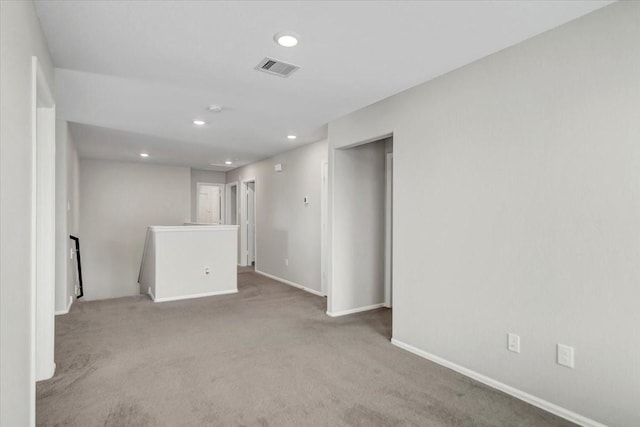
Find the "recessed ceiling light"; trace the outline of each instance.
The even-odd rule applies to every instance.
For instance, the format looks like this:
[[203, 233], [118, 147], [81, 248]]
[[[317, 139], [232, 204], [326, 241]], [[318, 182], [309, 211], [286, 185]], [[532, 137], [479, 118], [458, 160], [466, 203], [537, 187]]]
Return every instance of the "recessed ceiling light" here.
[[298, 39], [299, 37], [295, 34], [291, 32], [279, 32], [274, 35], [274, 39], [280, 46], [287, 47], [295, 47], [298, 43]]
[[196, 119], [197, 120], [193, 120], [193, 124], [198, 126], [202, 126], [206, 124], [206, 122], [205, 121]]
[[149, 156], [149, 154], [147, 153], [142, 152], [144, 153], [140, 153], [140, 156], [144, 158], [150, 157]]
[[212, 104], [207, 107], [207, 109], [208, 111], [213, 112], [221, 112], [223, 109], [222, 105]]
[[231, 165], [233, 162], [229, 160], [226, 160], [224, 163], [227, 165]]
[[298, 137], [295, 135], [294, 135], [291, 134], [286, 137], [290, 140], [294, 140]]

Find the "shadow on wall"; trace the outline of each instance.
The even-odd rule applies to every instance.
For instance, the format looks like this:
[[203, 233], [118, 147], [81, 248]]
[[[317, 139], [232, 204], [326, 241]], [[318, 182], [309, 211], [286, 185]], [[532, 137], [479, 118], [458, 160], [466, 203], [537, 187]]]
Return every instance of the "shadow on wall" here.
[[[275, 228], [270, 230], [269, 239], [258, 239], [257, 258], [261, 265], [278, 266], [277, 270], [269, 273], [280, 277], [289, 277], [290, 266], [293, 267], [292, 260], [292, 255], [289, 250], [289, 230], [281, 228]], [[260, 232], [258, 227], [258, 234]]]

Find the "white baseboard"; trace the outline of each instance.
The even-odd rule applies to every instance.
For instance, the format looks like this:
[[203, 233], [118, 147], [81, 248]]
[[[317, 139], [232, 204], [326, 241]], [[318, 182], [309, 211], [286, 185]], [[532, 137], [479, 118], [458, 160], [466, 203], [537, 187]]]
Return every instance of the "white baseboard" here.
[[380, 303], [367, 306], [352, 309], [335, 312], [331, 312], [327, 311], [326, 314], [332, 317], [337, 317], [367, 311], [377, 309], [385, 306], [385, 304], [383, 303]]
[[260, 271], [256, 269], [255, 272], [256, 273], [272, 279], [283, 283], [302, 290], [318, 296], [325, 297], [322, 293], [294, 282], [286, 280], [276, 276]]
[[57, 366], [55, 362], [53, 362], [48, 371], [42, 377], [38, 378], [36, 378], [36, 381], [43, 381], [51, 379], [55, 374], [55, 373]]
[[501, 391], [514, 397], [579, 425], [587, 427], [606, 427], [605, 425], [596, 421], [537, 397], [503, 383], [466, 368], [417, 348], [398, 340], [392, 338], [391, 343], [396, 346], [438, 364], [471, 378], [486, 385]]
[[71, 307], [73, 303], [73, 296], [69, 296], [69, 300], [66, 309], [58, 311], [55, 312], [55, 315], [63, 315], [69, 313]]
[[148, 292], [152, 299], [155, 303], [162, 302], [174, 301], [188, 299], [207, 297], [221, 295], [236, 293], [239, 291], [237, 289], [221, 291], [205, 293], [185, 295], [184, 296], [168, 297], [156, 298], [151, 291], [150, 288]]

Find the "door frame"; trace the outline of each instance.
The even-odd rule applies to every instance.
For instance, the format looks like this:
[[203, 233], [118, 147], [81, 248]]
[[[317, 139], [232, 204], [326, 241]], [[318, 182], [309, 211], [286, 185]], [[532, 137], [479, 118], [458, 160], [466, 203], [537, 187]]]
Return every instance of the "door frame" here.
[[392, 293], [392, 282], [393, 278], [392, 269], [393, 264], [392, 259], [393, 255], [392, 251], [393, 245], [393, 152], [386, 153], [385, 162], [385, 245], [384, 243], [385, 259], [384, 290], [384, 306], [391, 309], [393, 300]]
[[200, 186], [206, 185], [211, 186], [216, 186], [220, 188], [220, 224], [225, 224], [225, 199], [226, 195], [225, 188], [225, 184], [204, 182], [196, 182], [196, 203], [195, 222], [199, 224], [199, 217], [198, 219], [200, 203], [199, 196], [200, 190], [199, 192]]
[[[248, 209], [246, 201], [248, 183], [254, 182], [254, 201], [257, 199], [257, 179], [254, 177], [241, 180], [240, 183], [240, 233], [240, 266], [249, 266], [248, 257], [248, 247], [247, 243], [248, 235], [247, 225]], [[257, 234], [258, 230], [257, 223], [257, 214], [256, 203], [254, 202], [254, 256], [256, 267], [257, 265], [258, 258], [257, 243]]]
[[[235, 219], [234, 225], [238, 225], [239, 230], [241, 227], [241, 222], [240, 218], [241, 210], [239, 205], [240, 185], [238, 181], [234, 181], [226, 184], [226, 199], [227, 205], [226, 214], [226, 224], [231, 224], [232, 215], [231, 208], [234, 204], [236, 208]], [[237, 264], [240, 265], [241, 261], [240, 233], [238, 229], [237, 237], [237, 251], [236, 256], [237, 260]], [[235, 200], [232, 200], [232, 195], [231, 188], [236, 187], [236, 195]]]
[[[225, 184], [226, 198], [226, 210], [225, 223], [229, 225], [232, 215], [231, 208], [235, 203], [236, 210], [235, 221], [235, 225], [238, 225], [239, 222], [240, 210], [238, 206], [238, 193], [239, 195], [238, 189], [239, 185], [237, 181]], [[232, 186], [236, 188], [236, 197], [235, 201], [231, 199], [232, 194], [231, 190]]]
[[328, 290], [328, 243], [328, 177], [329, 173], [327, 160], [322, 160], [320, 165], [321, 185], [321, 222], [320, 227], [321, 239], [321, 293], [323, 296], [327, 296]]
[[35, 424], [35, 382], [51, 378], [55, 372], [54, 351], [55, 329], [55, 175], [56, 162], [55, 151], [55, 101], [51, 89], [37, 57], [32, 55], [32, 112], [31, 205], [31, 278], [30, 282], [31, 296], [31, 361], [31, 415]]

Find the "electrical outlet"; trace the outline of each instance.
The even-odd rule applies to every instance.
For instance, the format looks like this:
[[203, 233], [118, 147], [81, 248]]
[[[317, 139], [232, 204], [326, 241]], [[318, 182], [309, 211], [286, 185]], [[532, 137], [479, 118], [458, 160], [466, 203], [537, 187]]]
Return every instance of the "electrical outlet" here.
[[74, 250], [73, 248], [70, 248], [70, 260], [73, 260]]
[[205, 267], [204, 269], [204, 273], [205, 275], [209, 275], [210, 274], [210, 270], [209, 267]]
[[508, 333], [508, 350], [513, 352], [520, 353], [520, 336], [514, 333]]
[[574, 348], [563, 344], [557, 344], [557, 362], [559, 365], [571, 368], [574, 368]]
[[284, 260], [285, 266], [288, 266], [289, 265], [289, 261], [290, 260], [286, 259]]

